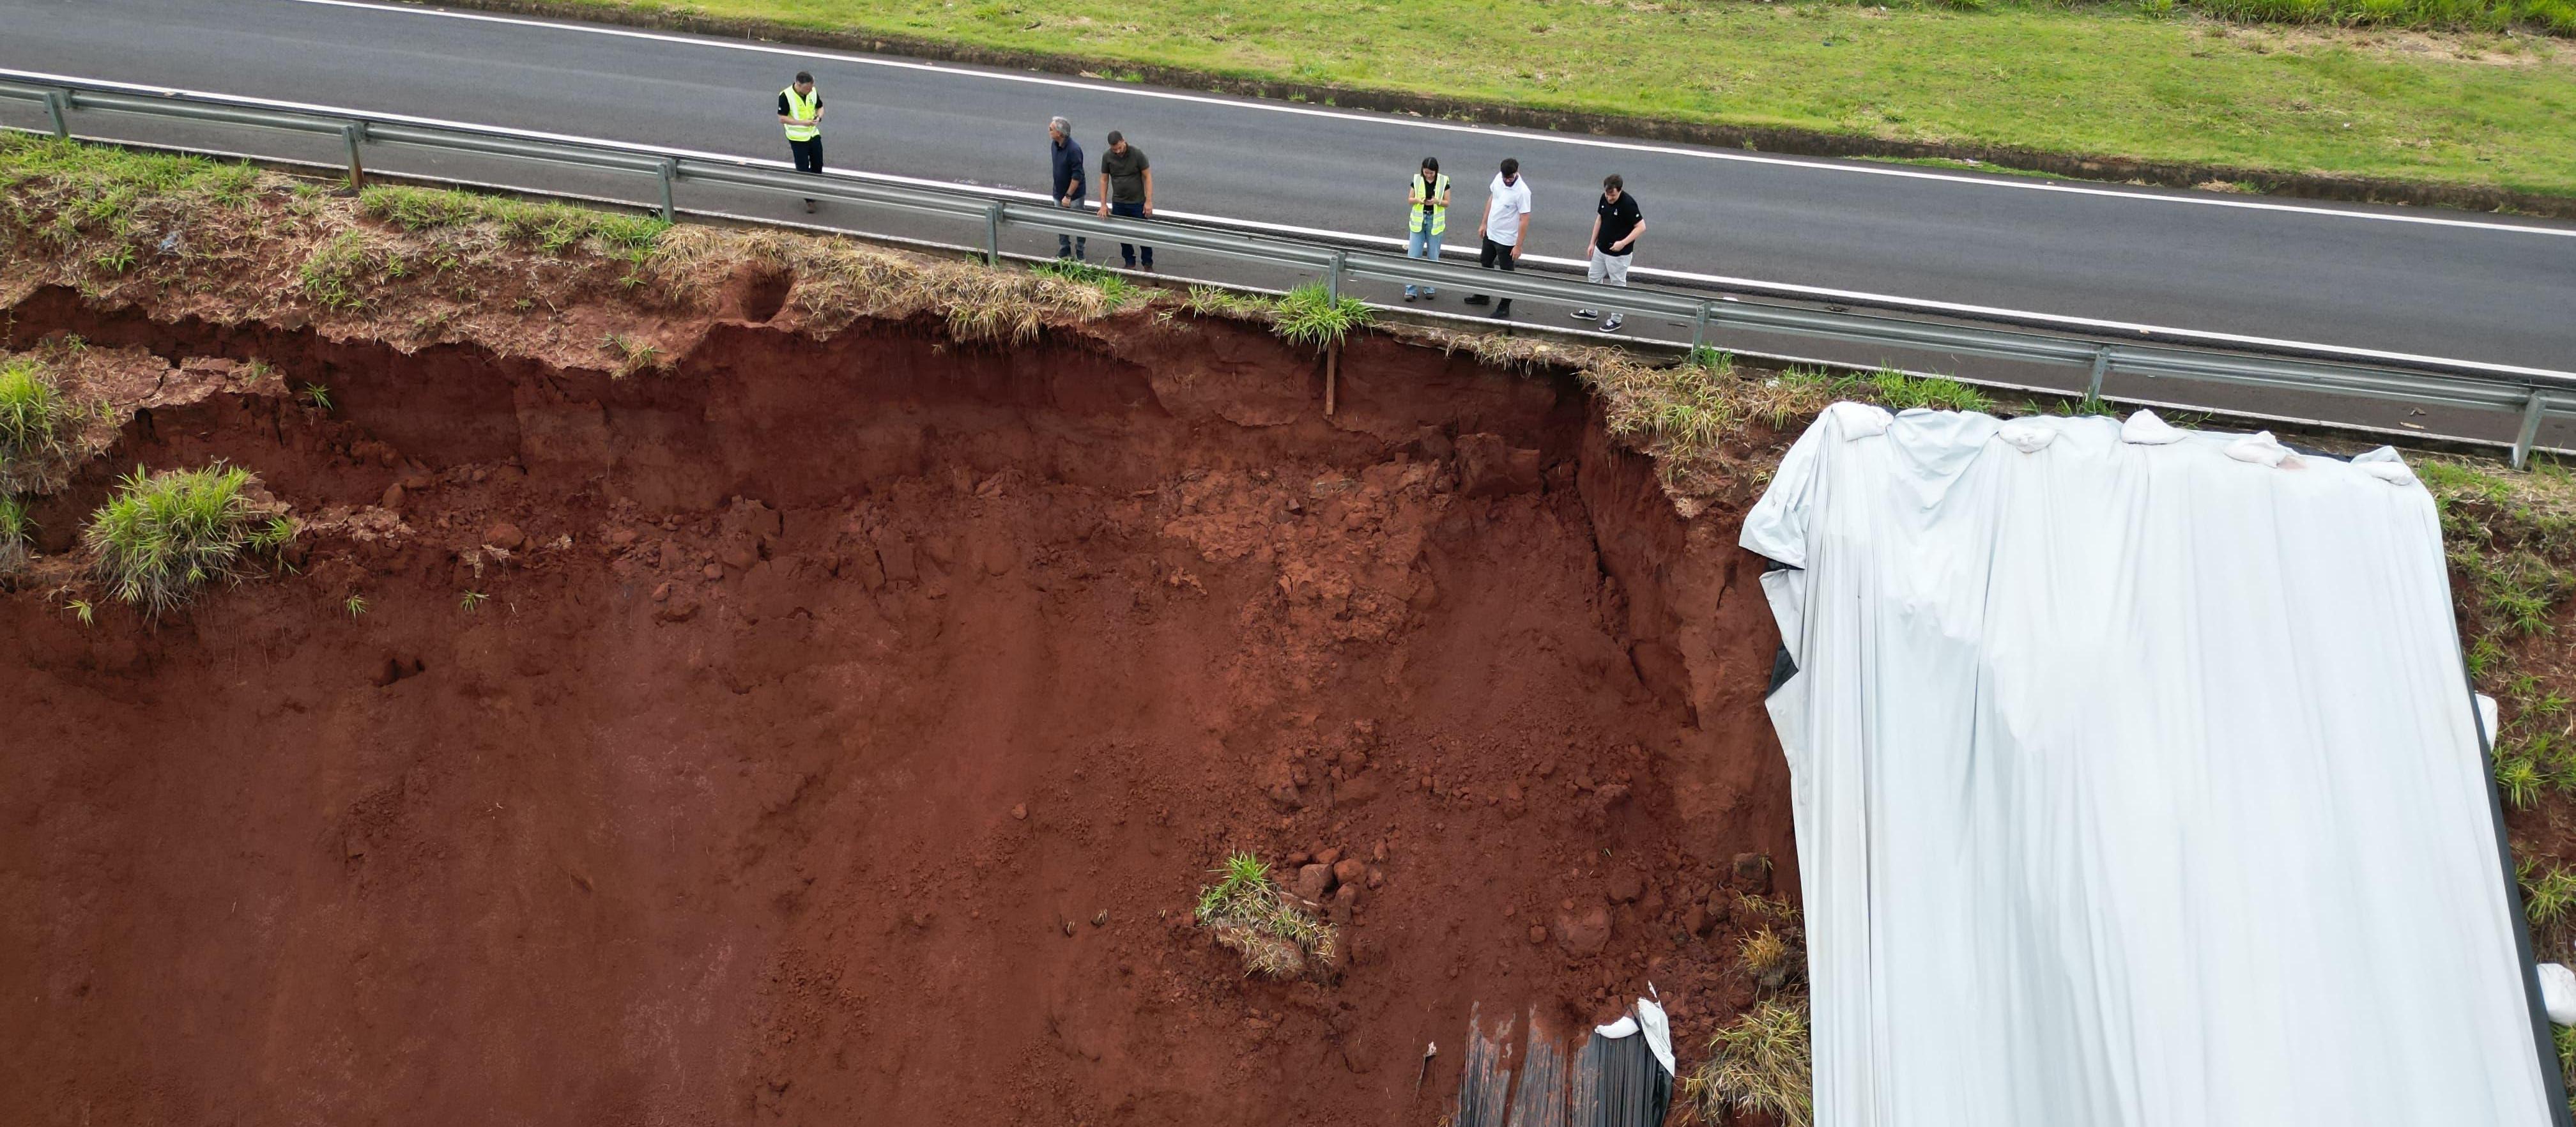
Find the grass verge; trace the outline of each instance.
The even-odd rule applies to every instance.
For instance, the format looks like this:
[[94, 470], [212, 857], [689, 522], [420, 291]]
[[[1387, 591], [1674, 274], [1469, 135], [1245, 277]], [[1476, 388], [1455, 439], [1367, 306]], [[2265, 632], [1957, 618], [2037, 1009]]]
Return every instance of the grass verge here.
[[141, 466], [120, 481], [114, 496], [91, 516], [83, 540], [94, 554], [96, 573], [112, 595], [157, 617], [187, 603], [202, 586], [217, 579], [238, 581], [251, 554], [283, 548], [293, 537], [295, 525], [273, 507], [255, 502], [246, 491], [257, 481], [247, 470], [222, 465], [149, 474]]
[[1247, 974], [1286, 979], [1303, 975], [1330, 976], [1336, 956], [1338, 929], [1286, 901], [1268, 875], [1266, 865], [1250, 854], [1236, 853], [1213, 871], [1220, 879], [1202, 889], [1194, 913], [1199, 926], [1212, 931], [1218, 943], [1241, 955]]
[[[1475, 5], [1386, 5], [1294, 0], [1252, 5], [1216, 0], [1052, 0], [1048, 3], [824, 0], [579, 0], [566, 7], [686, 13], [792, 30], [894, 37], [963, 50], [1064, 56], [1106, 76], [1327, 87], [1573, 114], [1602, 114], [1751, 130], [1778, 129], [1964, 148], [1999, 148], [2257, 170], [2469, 185], [2563, 196], [2576, 195], [2576, 73], [2557, 39], [2498, 33], [2512, 26], [2576, 35], [2572, 0], [2228, 0], [2068, 4], [2034, 0], [1904, 0], [1886, 5], [1847, 2], [1567, 4], [1548, 0], [1487, 0]], [[2230, 24], [2194, 11], [2320, 24], [2458, 28], [2439, 36]]]

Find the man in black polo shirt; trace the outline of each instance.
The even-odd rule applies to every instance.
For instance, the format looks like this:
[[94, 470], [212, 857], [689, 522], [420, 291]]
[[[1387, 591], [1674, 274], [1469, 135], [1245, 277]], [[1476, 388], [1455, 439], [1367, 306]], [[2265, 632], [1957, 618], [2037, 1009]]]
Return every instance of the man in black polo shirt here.
[[[1589, 249], [1588, 281], [1624, 288], [1637, 240], [1646, 229], [1637, 199], [1625, 191], [1622, 177], [1613, 173], [1604, 179], [1602, 194], [1597, 202]], [[1612, 310], [1601, 324], [1602, 331], [1617, 331], [1623, 323], [1622, 314]], [[1590, 320], [1602, 315], [1594, 309], [1579, 309], [1572, 315], [1579, 319]]]
[[[1141, 150], [1128, 143], [1122, 132], [1113, 130], [1107, 134], [1108, 149], [1101, 162], [1101, 198], [1100, 215], [1104, 218], [1114, 215], [1132, 218], [1150, 218], [1153, 214], [1153, 181], [1150, 163]], [[1122, 243], [1120, 249], [1124, 265], [1130, 269], [1137, 267], [1140, 248], [1143, 269], [1150, 273], [1153, 268], [1153, 247]]]

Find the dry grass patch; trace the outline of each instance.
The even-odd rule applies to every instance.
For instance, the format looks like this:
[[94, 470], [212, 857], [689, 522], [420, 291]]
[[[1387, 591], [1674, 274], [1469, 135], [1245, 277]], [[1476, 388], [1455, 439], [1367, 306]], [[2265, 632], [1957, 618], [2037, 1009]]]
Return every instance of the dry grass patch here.
[[1782, 1127], [1810, 1127], [1812, 1120], [1811, 1038], [1805, 997], [1763, 1002], [1717, 1031], [1708, 1044], [1706, 1058], [1681, 1079], [1681, 1099], [1707, 1123], [1725, 1123], [1742, 1114], [1766, 1115]]

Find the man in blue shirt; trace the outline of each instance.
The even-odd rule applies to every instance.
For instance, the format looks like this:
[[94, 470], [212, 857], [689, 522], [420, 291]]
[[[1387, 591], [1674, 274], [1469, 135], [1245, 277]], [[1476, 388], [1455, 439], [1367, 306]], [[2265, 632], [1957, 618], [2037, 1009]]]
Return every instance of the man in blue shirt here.
[[[1083, 150], [1070, 134], [1070, 123], [1064, 116], [1051, 117], [1048, 127], [1051, 143], [1052, 174], [1050, 194], [1058, 208], [1075, 209], [1080, 207], [1086, 194], [1086, 179]], [[1087, 258], [1086, 238], [1059, 233], [1059, 258], [1082, 260]]]

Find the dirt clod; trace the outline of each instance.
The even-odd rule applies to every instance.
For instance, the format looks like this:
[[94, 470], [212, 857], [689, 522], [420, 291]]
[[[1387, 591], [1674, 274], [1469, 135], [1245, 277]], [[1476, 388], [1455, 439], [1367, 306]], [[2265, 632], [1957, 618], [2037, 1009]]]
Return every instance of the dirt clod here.
[[1308, 901], [1320, 903], [1325, 900], [1331, 890], [1332, 880], [1332, 871], [1330, 866], [1318, 862], [1300, 867], [1292, 890], [1299, 896]]
[[1612, 918], [1606, 906], [1596, 904], [1580, 911], [1562, 914], [1557, 919], [1555, 929], [1566, 952], [1577, 957], [1597, 956], [1606, 949], [1612, 936]]

